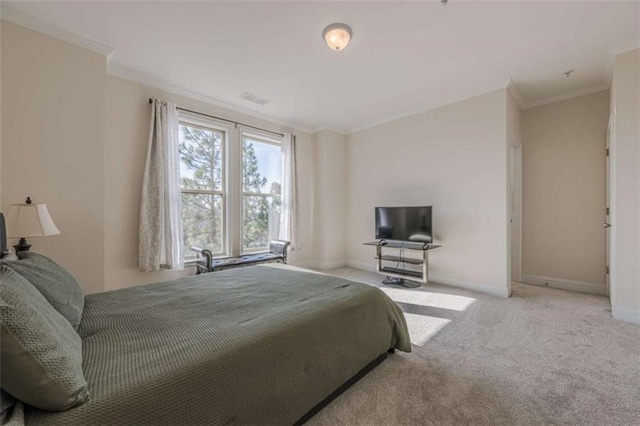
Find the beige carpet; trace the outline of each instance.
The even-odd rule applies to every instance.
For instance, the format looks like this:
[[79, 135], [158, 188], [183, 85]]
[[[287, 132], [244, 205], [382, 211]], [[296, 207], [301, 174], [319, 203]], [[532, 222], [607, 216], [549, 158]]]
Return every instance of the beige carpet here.
[[408, 424], [444, 425], [475, 424], [499, 425], [562, 424], [589, 425], [640, 425], [640, 326], [616, 321], [610, 317], [608, 298], [515, 283], [511, 299], [502, 299], [444, 286], [431, 284], [416, 290], [396, 289], [380, 285], [381, 276], [348, 268], [340, 268], [329, 273], [345, 278], [380, 286], [405, 310], [414, 347], [411, 354], [397, 352], [309, 421], [309, 425], [385, 425]]

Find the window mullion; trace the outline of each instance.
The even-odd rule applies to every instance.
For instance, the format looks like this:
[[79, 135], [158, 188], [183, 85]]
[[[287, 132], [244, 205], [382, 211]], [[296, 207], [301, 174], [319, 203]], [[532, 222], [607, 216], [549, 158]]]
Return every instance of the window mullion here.
[[195, 194], [216, 195], [224, 195], [224, 191], [212, 190], [197, 190], [184, 188], [180, 190], [183, 193]]

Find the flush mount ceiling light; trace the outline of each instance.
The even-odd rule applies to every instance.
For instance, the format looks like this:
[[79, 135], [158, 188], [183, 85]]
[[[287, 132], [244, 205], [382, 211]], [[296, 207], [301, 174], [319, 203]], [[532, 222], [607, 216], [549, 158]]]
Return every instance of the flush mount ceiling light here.
[[335, 51], [339, 51], [344, 49], [348, 45], [350, 41], [352, 36], [352, 32], [351, 28], [347, 25], [342, 23], [334, 23], [326, 27], [323, 32], [323, 38], [330, 49]]

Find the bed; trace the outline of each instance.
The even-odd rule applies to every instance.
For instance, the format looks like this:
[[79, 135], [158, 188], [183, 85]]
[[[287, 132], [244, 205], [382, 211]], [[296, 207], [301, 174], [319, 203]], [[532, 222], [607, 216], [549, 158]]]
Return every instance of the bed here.
[[176, 424], [289, 424], [302, 423], [383, 360], [391, 349], [411, 351], [404, 315], [396, 304], [377, 288], [284, 265], [273, 264], [229, 270], [86, 296], [78, 332], [82, 339], [82, 367], [91, 397], [88, 402], [63, 412], [51, 412], [25, 406], [25, 424], [69, 425]]

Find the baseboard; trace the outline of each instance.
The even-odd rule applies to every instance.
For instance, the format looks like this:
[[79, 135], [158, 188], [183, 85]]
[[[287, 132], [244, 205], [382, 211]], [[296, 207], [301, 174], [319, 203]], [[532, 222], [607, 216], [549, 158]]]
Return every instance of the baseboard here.
[[292, 266], [295, 266], [303, 268], [312, 269], [325, 270], [329, 270], [347, 266], [347, 262], [342, 260], [341, 261], [325, 262], [321, 262], [313, 260], [304, 261], [292, 263]]
[[564, 290], [600, 295], [607, 295], [606, 284], [602, 284], [572, 280], [536, 275], [522, 275], [522, 279], [521, 282], [528, 284], [536, 285]]
[[347, 262], [347, 266], [357, 269], [370, 272], [376, 272], [376, 268], [375, 264], [368, 263], [364, 262], [360, 262], [352, 260], [348, 260]]
[[338, 268], [343, 267], [347, 265], [347, 262], [344, 260], [337, 260], [339, 261], [327, 262], [315, 262], [315, 268], [321, 270], [329, 270]]
[[617, 320], [623, 321], [636, 324], [640, 324], [640, 309], [620, 306], [611, 304], [611, 309], [613, 318]]
[[429, 281], [436, 283], [457, 287], [502, 298], [509, 298], [510, 292], [508, 287], [501, 288], [496, 286], [484, 283], [467, 280], [456, 278], [439, 276], [431, 274], [429, 276]]
[[[440, 284], [457, 287], [490, 295], [505, 298], [509, 298], [509, 290], [507, 287], [503, 288], [499, 288], [489, 284], [460, 279], [458, 278], [446, 277], [430, 274], [429, 277], [429, 281]], [[347, 266], [354, 268], [371, 272], [376, 272], [376, 268], [375, 264], [350, 260], [347, 262]]]
[[290, 265], [293, 266], [301, 268], [307, 268], [305, 269], [315, 268], [316, 262], [311, 260], [306, 260], [308, 261], [293, 262], [289, 262]]

